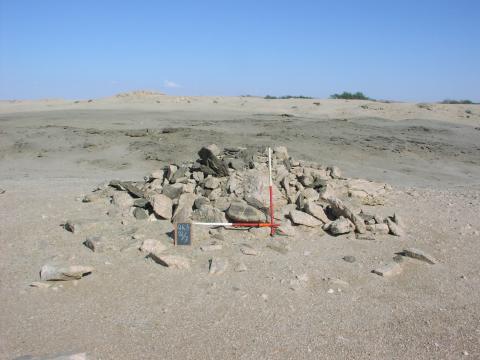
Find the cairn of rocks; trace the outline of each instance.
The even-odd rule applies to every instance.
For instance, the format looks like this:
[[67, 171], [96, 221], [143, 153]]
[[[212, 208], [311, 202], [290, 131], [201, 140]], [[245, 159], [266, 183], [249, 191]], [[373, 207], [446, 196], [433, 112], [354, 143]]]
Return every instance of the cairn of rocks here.
[[[146, 221], [168, 220], [173, 223], [194, 221], [205, 222], [264, 222], [269, 220], [268, 164], [267, 148], [251, 148], [227, 147], [222, 150], [214, 144], [200, 148], [197, 161], [180, 164], [172, 164], [153, 172], [141, 182], [113, 180], [107, 185], [86, 196], [83, 201], [89, 202], [103, 196], [111, 197], [111, 203], [121, 208], [127, 216]], [[386, 184], [357, 179], [346, 179], [337, 166], [324, 166], [317, 163], [293, 159], [289, 155], [286, 147], [278, 146], [273, 149], [272, 166], [274, 183], [273, 188], [276, 221], [281, 224], [278, 231], [283, 234], [293, 236], [297, 228], [325, 231], [333, 235], [353, 233], [360, 239], [370, 239], [376, 234], [388, 234], [399, 236], [404, 234], [402, 220], [395, 214], [386, 218], [360, 209], [364, 205], [382, 205], [386, 200], [386, 195], [391, 188]]]

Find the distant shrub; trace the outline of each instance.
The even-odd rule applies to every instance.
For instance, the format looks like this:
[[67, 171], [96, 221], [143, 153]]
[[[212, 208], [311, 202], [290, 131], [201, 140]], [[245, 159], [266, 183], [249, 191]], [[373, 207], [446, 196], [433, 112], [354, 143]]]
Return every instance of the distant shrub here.
[[474, 104], [474, 102], [470, 100], [458, 100], [446, 99], [440, 102], [442, 104]]
[[332, 99], [336, 99], [355, 100], [374, 100], [366, 96], [361, 92], [357, 92], [353, 93], [347, 92], [344, 91], [343, 93], [339, 94], [334, 94], [329, 97]]

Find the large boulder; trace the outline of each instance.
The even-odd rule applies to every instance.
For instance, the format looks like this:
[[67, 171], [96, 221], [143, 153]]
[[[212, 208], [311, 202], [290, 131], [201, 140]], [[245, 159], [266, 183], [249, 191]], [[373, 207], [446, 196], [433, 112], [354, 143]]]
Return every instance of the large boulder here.
[[232, 203], [227, 212], [227, 216], [232, 220], [239, 222], [265, 222], [266, 218], [265, 214], [259, 210], [247, 204], [239, 202]]

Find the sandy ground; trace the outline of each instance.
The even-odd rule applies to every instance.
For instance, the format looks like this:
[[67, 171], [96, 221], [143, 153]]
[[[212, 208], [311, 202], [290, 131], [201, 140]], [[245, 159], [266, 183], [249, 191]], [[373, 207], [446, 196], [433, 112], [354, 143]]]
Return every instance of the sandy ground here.
[[[10, 359], [25, 355], [40, 355], [71, 351], [86, 351], [92, 359], [440, 359], [480, 358], [480, 106], [394, 103], [332, 100], [266, 100], [258, 98], [128, 96], [86, 101], [0, 101], [0, 188], [7, 191], [0, 195], [0, 359]], [[258, 239], [247, 233], [235, 233], [225, 240], [223, 256], [245, 262], [249, 271], [238, 273], [230, 270], [220, 275], [208, 275], [207, 260], [213, 255], [200, 252], [198, 245], [182, 250], [195, 260], [190, 272], [166, 269], [130, 252], [96, 254], [82, 245], [85, 235], [68, 233], [60, 226], [66, 219], [78, 217], [105, 218], [106, 203], [83, 203], [77, 200], [98, 184], [109, 179], [137, 180], [168, 163], [194, 159], [200, 146], [211, 143], [227, 145], [286, 145], [292, 157], [340, 166], [346, 176], [388, 182], [395, 188], [380, 212], [401, 214], [407, 224], [407, 237], [383, 236], [374, 241], [360, 241], [347, 236], [316, 236], [315, 231], [287, 240], [290, 250], [284, 255], [266, 247], [279, 239]], [[28, 287], [37, 278], [40, 267], [55, 256], [95, 267], [95, 273], [77, 282], [66, 282], [60, 287], [45, 289]], [[402, 274], [384, 279], [370, 271], [410, 245], [422, 249], [440, 260], [433, 266], [412, 259]], [[237, 249], [244, 242], [258, 249], [258, 256], [243, 256]], [[355, 255], [355, 263], [344, 262], [344, 255]], [[123, 225], [126, 234], [139, 229]], [[297, 282], [305, 274], [309, 281]]]

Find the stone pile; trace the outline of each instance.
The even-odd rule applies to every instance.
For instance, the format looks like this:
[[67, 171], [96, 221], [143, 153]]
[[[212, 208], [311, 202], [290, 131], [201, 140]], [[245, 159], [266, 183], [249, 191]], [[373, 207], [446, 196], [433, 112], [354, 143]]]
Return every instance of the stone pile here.
[[[107, 186], [98, 189], [85, 197], [83, 201], [89, 202], [105, 196], [111, 197], [111, 203], [118, 207], [124, 216], [132, 216], [138, 220], [150, 221], [167, 220], [173, 223], [194, 221], [203, 222], [264, 222], [269, 220], [268, 157], [266, 148], [250, 148], [228, 147], [222, 150], [214, 144], [200, 148], [197, 161], [180, 164], [172, 164], [155, 171], [140, 182], [112, 180]], [[373, 206], [383, 204], [390, 187], [386, 184], [357, 179], [346, 179], [336, 166], [323, 166], [317, 163], [292, 159], [284, 146], [274, 147], [272, 162], [274, 184], [273, 189], [276, 222], [280, 223], [279, 233], [294, 235], [296, 229], [317, 229], [319, 233], [328, 232], [332, 235], [356, 233], [358, 239], [370, 239], [377, 234], [404, 235], [404, 229], [401, 219], [395, 214], [386, 218], [361, 210], [363, 204]]]

